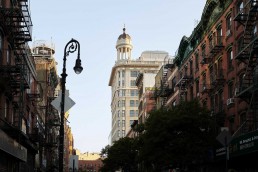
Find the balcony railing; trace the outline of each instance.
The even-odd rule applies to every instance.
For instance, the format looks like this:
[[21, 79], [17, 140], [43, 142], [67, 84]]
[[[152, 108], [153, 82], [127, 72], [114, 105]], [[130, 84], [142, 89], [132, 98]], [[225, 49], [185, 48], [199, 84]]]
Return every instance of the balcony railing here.
[[214, 86], [223, 84], [225, 81], [225, 71], [224, 69], [220, 69], [216, 71], [212, 73], [211, 72], [210, 78], [211, 84]]
[[216, 55], [217, 53], [221, 52], [224, 47], [223, 42], [223, 38], [225, 37], [221, 36], [218, 36], [214, 37], [214, 39], [212, 39], [209, 47], [210, 51], [210, 52], [212, 55]]

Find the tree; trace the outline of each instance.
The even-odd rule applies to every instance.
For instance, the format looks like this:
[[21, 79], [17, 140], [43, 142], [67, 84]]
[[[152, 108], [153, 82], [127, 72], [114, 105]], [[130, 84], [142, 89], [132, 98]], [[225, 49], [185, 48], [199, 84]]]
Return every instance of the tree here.
[[145, 132], [141, 135], [141, 139], [144, 144], [140, 150], [140, 158], [144, 165], [146, 171], [159, 171], [165, 168], [169, 168], [170, 166], [179, 167], [186, 167], [196, 163], [199, 163], [208, 158], [208, 153], [209, 151], [215, 143], [215, 128], [216, 126], [212, 117], [207, 109], [200, 106], [198, 100], [187, 102], [182, 102], [178, 105], [168, 110], [160, 109], [151, 113], [145, 124]]
[[137, 162], [136, 160], [138, 152], [137, 149], [137, 144], [135, 139], [124, 137], [126, 138], [122, 138], [115, 142], [114, 143], [113, 145], [104, 149], [102, 149], [103, 151], [107, 156], [103, 161], [103, 166], [101, 169], [102, 172], [112, 172], [120, 169], [125, 172], [132, 172], [137, 171]]

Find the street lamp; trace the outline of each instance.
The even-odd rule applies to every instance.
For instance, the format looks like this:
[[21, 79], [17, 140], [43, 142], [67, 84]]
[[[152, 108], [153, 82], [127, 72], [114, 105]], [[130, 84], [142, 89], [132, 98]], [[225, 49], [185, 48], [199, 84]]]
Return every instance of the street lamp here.
[[65, 87], [67, 74], [66, 73], [66, 57], [69, 56], [70, 53], [74, 53], [77, 49], [78, 47], [78, 55], [76, 60], [75, 67], [73, 68], [76, 74], [80, 74], [82, 72], [83, 68], [81, 65], [80, 54], [80, 45], [78, 41], [74, 39], [71, 39], [66, 45], [64, 50], [63, 65], [63, 70], [61, 76], [62, 76], [61, 81], [61, 92], [62, 90], [61, 97], [61, 104], [60, 102], [61, 108], [61, 121], [60, 125], [59, 142], [59, 172], [63, 172], [63, 164], [64, 138], [64, 119], [65, 111], [64, 113], [65, 101], [65, 92], [66, 88]]

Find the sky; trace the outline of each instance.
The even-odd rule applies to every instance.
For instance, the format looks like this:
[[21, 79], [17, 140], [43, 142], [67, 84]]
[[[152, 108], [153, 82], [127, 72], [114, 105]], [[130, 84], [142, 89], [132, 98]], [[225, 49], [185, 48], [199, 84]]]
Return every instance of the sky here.
[[80, 52], [83, 69], [82, 73], [78, 75], [74, 73], [73, 69], [77, 56], [77, 52], [70, 54], [67, 58], [66, 67], [67, 71], [66, 86], [70, 93], [69, 97], [76, 103], [70, 110], [70, 115], [68, 121], [69, 126], [71, 127], [74, 138], [74, 147], [82, 152], [100, 152], [102, 148], [109, 144], [109, 136], [111, 129], [111, 87], [108, 86], [111, 71], [116, 61], [116, 42], [118, 37], [123, 31], [125, 25], [126, 33], [131, 36], [133, 45], [132, 58], [137, 59], [143, 51], [152, 50], [166, 51], [173, 56], [177, 50], [183, 36], [190, 36], [201, 17], [206, 1], [202, 0], [132, 0], [128, 1], [114, 0], [43, 0], [31, 0], [29, 3], [33, 26], [32, 35], [33, 40], [30, 44], [39, 40], [51, 41], [55, 46], [56, 52], [54, 56], [57, 62], [58, 76], [62, 73], [64, 50], [65, 46], [72, 38], [77, 40], [80, 44]]

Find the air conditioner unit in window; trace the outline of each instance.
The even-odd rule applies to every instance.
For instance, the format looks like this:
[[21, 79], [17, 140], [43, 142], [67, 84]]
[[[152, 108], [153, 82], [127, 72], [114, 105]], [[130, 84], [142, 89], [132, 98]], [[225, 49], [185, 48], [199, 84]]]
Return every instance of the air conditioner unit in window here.
[[234, 104], [234, 98], [230, 98], [228, 99], [227, 100], [227, 106]]

